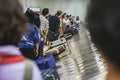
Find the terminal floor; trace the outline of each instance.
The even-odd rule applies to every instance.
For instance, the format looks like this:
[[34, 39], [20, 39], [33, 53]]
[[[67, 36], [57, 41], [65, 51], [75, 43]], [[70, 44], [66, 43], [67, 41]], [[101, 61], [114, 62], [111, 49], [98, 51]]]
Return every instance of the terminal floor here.
[[[57, 62], [58, 72], [60, 76], [61, 80], [99, 80], [97, 79], [103, 80], [102, 78], [100, 79], [99, 77], [102, 77], [103, 74], [105, 74], [105, 68], [100, 58], [99, 59], [100, 55], [99, 55], [96, 50], [98, 49], [92, 49], [91, 45], [92, 46], [93, 45], [90, 40], [89, 34], [85, 28], [83, 27], [81, 27], [77, 30], [79, 30], [79, 34], [74, 36], [71, 40], [68, 41], [66, 45], [67, 45], [67, 49], [64, 53], [68, 56], [66, 56], [62, 58], [58, 61]], [[89, 65], [93, 61], [90, 61], [89, 60], [89, 64], [87, 63], [87, 64], [83, 62], [82, 62], [84, 58], [89, 59], [90, 57], [94, 61], [96, 61], [95, 64], [88, 66], [88, 68], [86, 72], [83, 67], [86, 65]], [[92, 57], [89, 55], [93, 54], [95, 56], [93, 57]], [[93, 67], [96, 66], [98, 67]], [[84, 54], [86, 55], [83, 55]]]

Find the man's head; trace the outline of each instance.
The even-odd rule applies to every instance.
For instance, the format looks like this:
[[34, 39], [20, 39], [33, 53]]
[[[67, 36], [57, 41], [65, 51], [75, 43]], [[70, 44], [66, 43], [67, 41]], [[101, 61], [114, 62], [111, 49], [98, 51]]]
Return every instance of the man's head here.
[[25, 14], [25, 15], [27, 18], [29, 22], [30, 23], [34, 23], [35, 19], [35, 17], [34, 12], [30, 9], [28, 9]]
[[55, 15], [59, 17], [63, 16], [62, 15], [62, 11], [57, 11], [57, 13]]
[[91, 2], [88, 9], [87, 18], [88, 28], [91, 34], [92, 40], [95, 44], [99, 50], [105, 57], [106, 59], [114, 65], [116, 66], [116, 68], [120, 70], [120, 0], [91, 0]]
[[49, 9], [48, 8], [44, 8], [42, 11], [42, 15], [46, 17], [49, 15]]
[[63, 13], [62, 18], [65, 18], [67, 13]]

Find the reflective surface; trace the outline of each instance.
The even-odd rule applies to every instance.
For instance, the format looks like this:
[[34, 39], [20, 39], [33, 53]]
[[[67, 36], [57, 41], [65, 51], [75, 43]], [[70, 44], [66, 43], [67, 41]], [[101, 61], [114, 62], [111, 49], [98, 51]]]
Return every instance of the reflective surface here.
[[104, 62], [101, 62], [100, 56], [97, 52], [97, 49], [93, 46], [95, 45], [91, 43], [89, 33], [84, 27], [83, 24], [79, 29], [79, 35], [75, 35], [69, 42], [68, 40], [68, 47], [66, 52], [67, 56], [61, 59], [57, 62], [57, 66], [61, 66], [58, 69], [59, 75], [60, 73], [61, 80], [98, 80], [96, 79], [104, 80], [99, 78], [101, 78], [102, 77], [98, 76], [105, 73], [105, 69], [103, 63]]

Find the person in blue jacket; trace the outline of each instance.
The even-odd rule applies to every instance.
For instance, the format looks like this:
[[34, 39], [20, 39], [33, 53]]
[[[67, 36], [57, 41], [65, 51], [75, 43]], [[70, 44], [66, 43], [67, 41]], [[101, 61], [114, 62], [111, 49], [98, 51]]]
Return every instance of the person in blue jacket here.
[[28, 23], [26, 32], [22, 38], [20, 44], [20, 49], [25, 57], [29, 58], [33, 60], [34, 60], [38, 57], [39, 53], [39, 47], [40, 39], [40, 35], [39, 31], [37, 27], [34, 23], [34, 13], [30, 10], [28, 9], [26, 13], [25, 14], [29, 20], [29, 23]]

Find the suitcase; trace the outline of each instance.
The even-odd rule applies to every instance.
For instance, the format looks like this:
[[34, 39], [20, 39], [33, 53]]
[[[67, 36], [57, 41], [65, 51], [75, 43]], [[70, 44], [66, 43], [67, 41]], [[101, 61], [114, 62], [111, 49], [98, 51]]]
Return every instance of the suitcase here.
[[64, 34], [71, 33], [73, 35], [78, 34], [78, 30], [75, 28], [66, 28], [65, 32], [64, 33]]
[[64, 38], [60, 38], [62, 39], [59, 39], [50, 43], [50, 48], [52, 48], [62, 45], [66, 43], [66, 39]]
[[62, 45], [48, 50], [43, 54], [43, 56], [52, 55], [58, 55], [66, 50], [66, 46], [64, 45]]
[[59, 37], [61, 38], [65, 38], [67, 40], [73, 39], [71, 38], [73, 37], [71, 33], [66, 33], [68, 34], [65, 34]]
[[50, 55], [42, 58], [38, 58], [40, 59], [36, 60], [36, 64], [37, 64], [40, 70], [43, 70], [51, 68], [52, 69], [56, 69], [56, 62], [54, 57], [52, 56], [54, 55]]
[[72, 37], [72, 34], [69, 33], [65, 35], [66, 40], [68, 40], [72, 39], [73, 35]]
[[63, 52], [57, 56], [56, 59], [57, 60], [61, 59], [67, 56], [66, 52]]
[[44, 70], [40, 71], [43, 72], [41, 74], [44, 80], [60, 80], [60, 78], [57, 71], [53, 69], [46, 69], [48, 70]]

